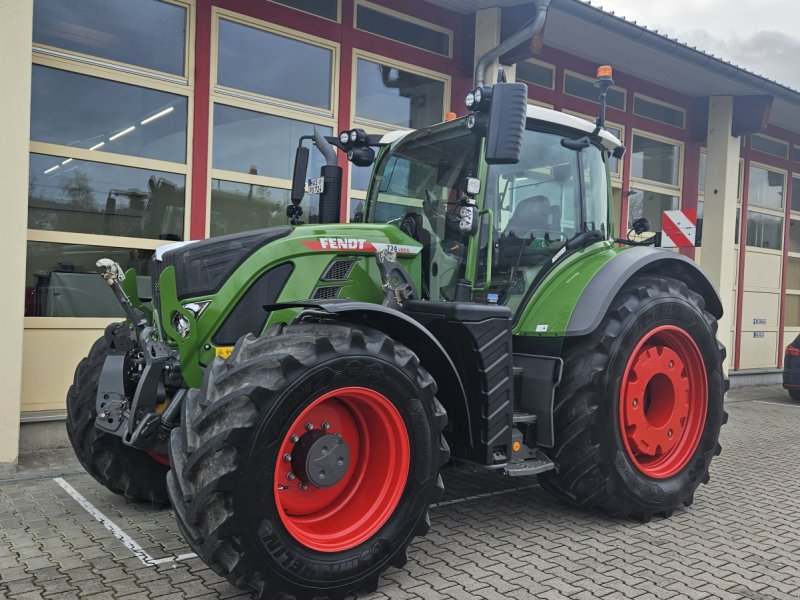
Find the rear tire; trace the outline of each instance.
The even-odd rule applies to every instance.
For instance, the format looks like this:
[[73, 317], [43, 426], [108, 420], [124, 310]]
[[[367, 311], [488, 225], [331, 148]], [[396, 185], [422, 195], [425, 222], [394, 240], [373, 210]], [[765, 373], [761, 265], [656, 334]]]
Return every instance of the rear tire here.
[[649, 520], [653, 515], [670, 516], [676, 507], [691, 504], [698, 485], [709, 481], [708, 468], [713, 457], [721, 452], [718, 438], [721, 425], [728, 419], [723, 409], [725, 386], [722, 364], [726, 352], [716, 338], [717, 321], [704, 309], [704, 300], [682, 282], [668, 277], [640, 276], [629, 281], [610, 306], [608, 314], [595, 332], [568, 345], [564, 354], [564, 378], [556, 393], [555, 410], [556, 446], [547, 452], [557, 469], [539, 476], [544, 488], [569, 503], [614, 515]]
[[795, 401], [800, 402], [800, 389], [789, 389], [788, 392], [791, 399]]
[[[254, 590], [260, 598], [339, 599], [355, 589], [375, 590], [380, 573], [390, 566], [401, 567], [406, 561], [406, 548], [413, 538], [429, 531], [428, 506], [439, 498], [444, 488], [438, 471], [450, 456], [442, 434], [447, 414], [435, 398], [436, 384], [412, 352], [379, 332], [334, 324], [302, 324], [285, 327], [278, 326], [259, 339], [249, 335], [240, 340], [227, 360], [216, 359], [206, 372], [203, 388], [188, 393], [181, 426], [172, 432], [170, 452], [173, 468], [167, 480], [180, 529], [193, 549], [211, 568], [237, 586]], [[343, 439], [350, 451], [337, 463], [344, 466], [333, 485], [311, 478], [313, 444], [327, 440], [335, 446]], [[325, 460], [328, 446], [316, 460]]]
[[103, 432], [95, 427], [96, 413], [96, 397], [100, 374], [113, 343], [113, 332], [126, 324], [116, 323], [107, 327], [105, 335], [95, 342], [88, 355], [78, 365], [75, 372], [74, 381], [67, 394], [67, 417], [66, 422], [68, 437], [78, 459], [87, 472], [96, 480], [111, 491], [133, 502], [149, 502], [156, 506], [164, 506], [169, 504], [166, 486], [168, 467], [145, 452], [125, 445], [119, 437]]

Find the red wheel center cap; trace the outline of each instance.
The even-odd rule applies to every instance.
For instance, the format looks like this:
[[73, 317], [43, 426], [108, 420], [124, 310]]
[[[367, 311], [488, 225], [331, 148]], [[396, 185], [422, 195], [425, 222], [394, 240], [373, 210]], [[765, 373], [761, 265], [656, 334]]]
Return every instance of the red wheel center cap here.
[[690, 404], [689, 381], [684, 364], [678, 354], [669, 347], [658, 345], [646, 345], [640, 349], [639, 353], [632, 365], [625, 383], [623, 414], [626, 434], [629, 442], [636, 452], [653, 457], [668, 453], [680, 440], [685, 429]]

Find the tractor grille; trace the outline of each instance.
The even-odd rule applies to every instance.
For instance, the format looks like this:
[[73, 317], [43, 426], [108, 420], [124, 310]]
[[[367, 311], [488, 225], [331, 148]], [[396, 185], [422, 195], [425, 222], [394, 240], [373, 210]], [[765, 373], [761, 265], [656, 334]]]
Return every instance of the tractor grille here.
[[351, 259], [352, 260], [335, 260], [328, 266], [321, 278], [322, 281], [338, 281], [347, 279], [356, 261]]
[[338, 297], [341, 290], [341, 286], [329, 286], [325, 287], [318, 287], [314, 292], [311, 298], [317, 300], [324, 299], [333, 299]]

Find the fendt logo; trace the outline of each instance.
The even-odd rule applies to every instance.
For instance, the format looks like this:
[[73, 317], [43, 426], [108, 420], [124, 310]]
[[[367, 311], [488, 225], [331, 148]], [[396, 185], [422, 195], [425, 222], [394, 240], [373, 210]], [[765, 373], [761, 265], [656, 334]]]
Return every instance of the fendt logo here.
[[377, 252], [383, 250], [393, 251], [399, 254], [412, 255], [416, 255], [421, 251], [421, 247], [406, 245], [371, 242], [365, 239], [357, 238], [339, 238], [323, 237], [314, 241], [304, 240], [302, 243], [311, 250], [318, 251], [345, 250], [367, 252]]

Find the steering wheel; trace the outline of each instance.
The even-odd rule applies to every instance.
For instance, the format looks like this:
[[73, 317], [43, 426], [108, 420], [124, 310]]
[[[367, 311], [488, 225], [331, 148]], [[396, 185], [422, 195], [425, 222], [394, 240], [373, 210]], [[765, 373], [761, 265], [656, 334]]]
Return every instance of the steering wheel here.
[[410, 237], [418, 241], [418, 232], [422, 225], [422, 220], [420, 215], [415, 212], [409, 212], [403, 216], [397, 226], [401, 231]]

